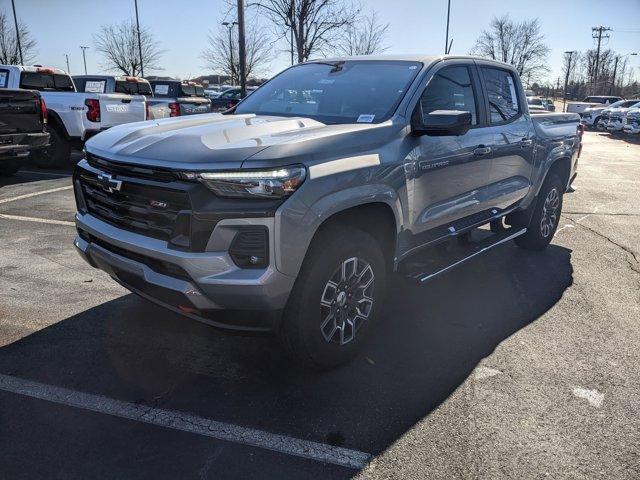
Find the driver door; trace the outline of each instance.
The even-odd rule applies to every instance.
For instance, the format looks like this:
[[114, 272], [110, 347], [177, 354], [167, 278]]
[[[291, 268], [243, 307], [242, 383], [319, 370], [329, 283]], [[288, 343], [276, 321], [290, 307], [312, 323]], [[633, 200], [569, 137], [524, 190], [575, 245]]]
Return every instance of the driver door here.
[[407, 177], [409, 217], [416, 244], [425, 243], [435, 238], [444, 230], [445, 234], [466, 218], [483, 211], [487, 205], [482, 191], [489, 181], [492, 158], [492, 144], [495, 137], [486, 125], [480, 83], [475, 65], [471, 62], [451, 61], [444, 64], [431, 78], [424, 89], [416, 108], [424, 115], [436, 110], [450, 110], [469, 111], [472, 115], [472, 126], [465, 135], [435, 136], [424, 135], [415, 139], [416, 144], [405, 162]]

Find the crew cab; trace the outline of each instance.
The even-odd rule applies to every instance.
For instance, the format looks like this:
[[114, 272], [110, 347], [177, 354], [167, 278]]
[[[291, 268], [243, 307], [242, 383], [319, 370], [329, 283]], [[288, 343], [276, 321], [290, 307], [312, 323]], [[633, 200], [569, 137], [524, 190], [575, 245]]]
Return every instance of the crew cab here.
[[50, 134], [50, 146], [35, 157], [37, 166], [53, 168], [62, 166], [69, 161], [72, 148], [80, 148], [87, 139], [99, 132], [118, 124], [145, 120], [145, 97], [118, 93], [78, 93], [71, 77], [62, 70], [54, 68], [35, 66], [0, 65], [0, 75], [6, 75], [5, 88], [37, 90], [46, 103], [48, 114], [48, 130]]
[[[86, 156], [76, 167], [73, 180], [77, 205], [75, 247], [85, 260], [137, 294], [185, 316], [221, 328], [251, 332], [274, 332], [301, 365], [317, 369], [334, 367], [354, 357], [382, 318], [386, 285], [401, 274], [418, 285], [428, 285], [432, 279], [512, 239], [523, 249], [542, 250], [551, 242], [559, 222], [563, 198], [577, 172], [582, 130], [577, 114], [549, 113], [530, 115], [517, 69], [504, 63], [467, 56], [408, 56], [351, 57], [311, 61], [287, 68], [226, 113], [150, 121], [116, 127], [86, 142]], [[251, 312], [247, 315], [222, 315], [223, 310]]]
[[600, 105], [604, 106], [608, 106], [623, 99], [621, 97], [613, 96], [586, 96], [582, 102], [569, 102], [567, 105], [567, 112], [576, 113], [582, 114], [586, 109], [592, 107], [596, 107]]
[[187, 82], [182, 82], [178, 80], [168, 79], [170, 80], [151, 80], [150, 82], [153, 92], [153, 99], [149, 99], [148, 108], [148, 114], [150, 119], [156, 119], [198, 114], [207, 113], [211, 113], [211, 101], [205, 94], [202, 86]]
[[[39, 92], [35, 91], [1, 88], [0, 93], [0, 176], [10, 176], [17, 172], [30, 153], [44, 149], [48, 145], [49, 135], [45, 129], [47, 118], [47, 112], [45, 104], [41, 98]], [[6, 79], [6, 75], [0, 74], [0, 86]]]

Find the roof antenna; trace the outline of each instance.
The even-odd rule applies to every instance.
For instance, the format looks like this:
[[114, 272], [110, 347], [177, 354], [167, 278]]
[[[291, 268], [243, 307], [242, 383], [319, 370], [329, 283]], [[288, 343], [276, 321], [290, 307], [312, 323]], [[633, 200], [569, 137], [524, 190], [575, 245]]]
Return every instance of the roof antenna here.
[[451, 51], [452, 46], [453, 42], [453, 38], [452, 38], [447, 49], [446, 54], [449, 54]]

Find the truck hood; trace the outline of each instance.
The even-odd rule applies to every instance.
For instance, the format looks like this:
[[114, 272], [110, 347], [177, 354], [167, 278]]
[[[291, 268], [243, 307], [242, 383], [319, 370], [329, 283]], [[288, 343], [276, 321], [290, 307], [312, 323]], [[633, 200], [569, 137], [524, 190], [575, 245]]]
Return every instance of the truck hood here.
[[258, 116], [253, 114], [225, 115], [214, 113], [133, 123], [111, 128], [91, 138], [86, 144], [87, 151], [100, 157], [128, 163], [193, 170], [240, 168], [245, 160], [270, 147], [276, 146], [289, 151], [295, 150], [300, 151], [299, 146], [311, 142], [317, 145], [318, 140], [337, 137], [357, 131], [369, 130], [381, 126], [372, 124], [328, 125], [308, 118], [292, 117]]

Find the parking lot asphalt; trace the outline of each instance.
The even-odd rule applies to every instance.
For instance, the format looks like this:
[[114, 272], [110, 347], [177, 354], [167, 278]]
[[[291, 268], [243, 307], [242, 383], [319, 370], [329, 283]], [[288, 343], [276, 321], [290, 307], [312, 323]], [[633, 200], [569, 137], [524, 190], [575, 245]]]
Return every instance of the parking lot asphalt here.
[[552, 245], [545, 252], [526, 252], [509, 243], [419, 288], [399, 279], [391, 287], [385, 315], [377, 335], [360, 358], [338, 370], [317, 375], [301, 371], [266, 338], [227, 335], [167, 311], [133, 295], [81, 260], [72, 247], [74, 203], [69, 173], [28, 170], [0, 183], [0, 470], [2, 478], [381, 478], [640, 478], [640, 142], [587, 131], [574, 192], [566, 196], [560, 226]]

